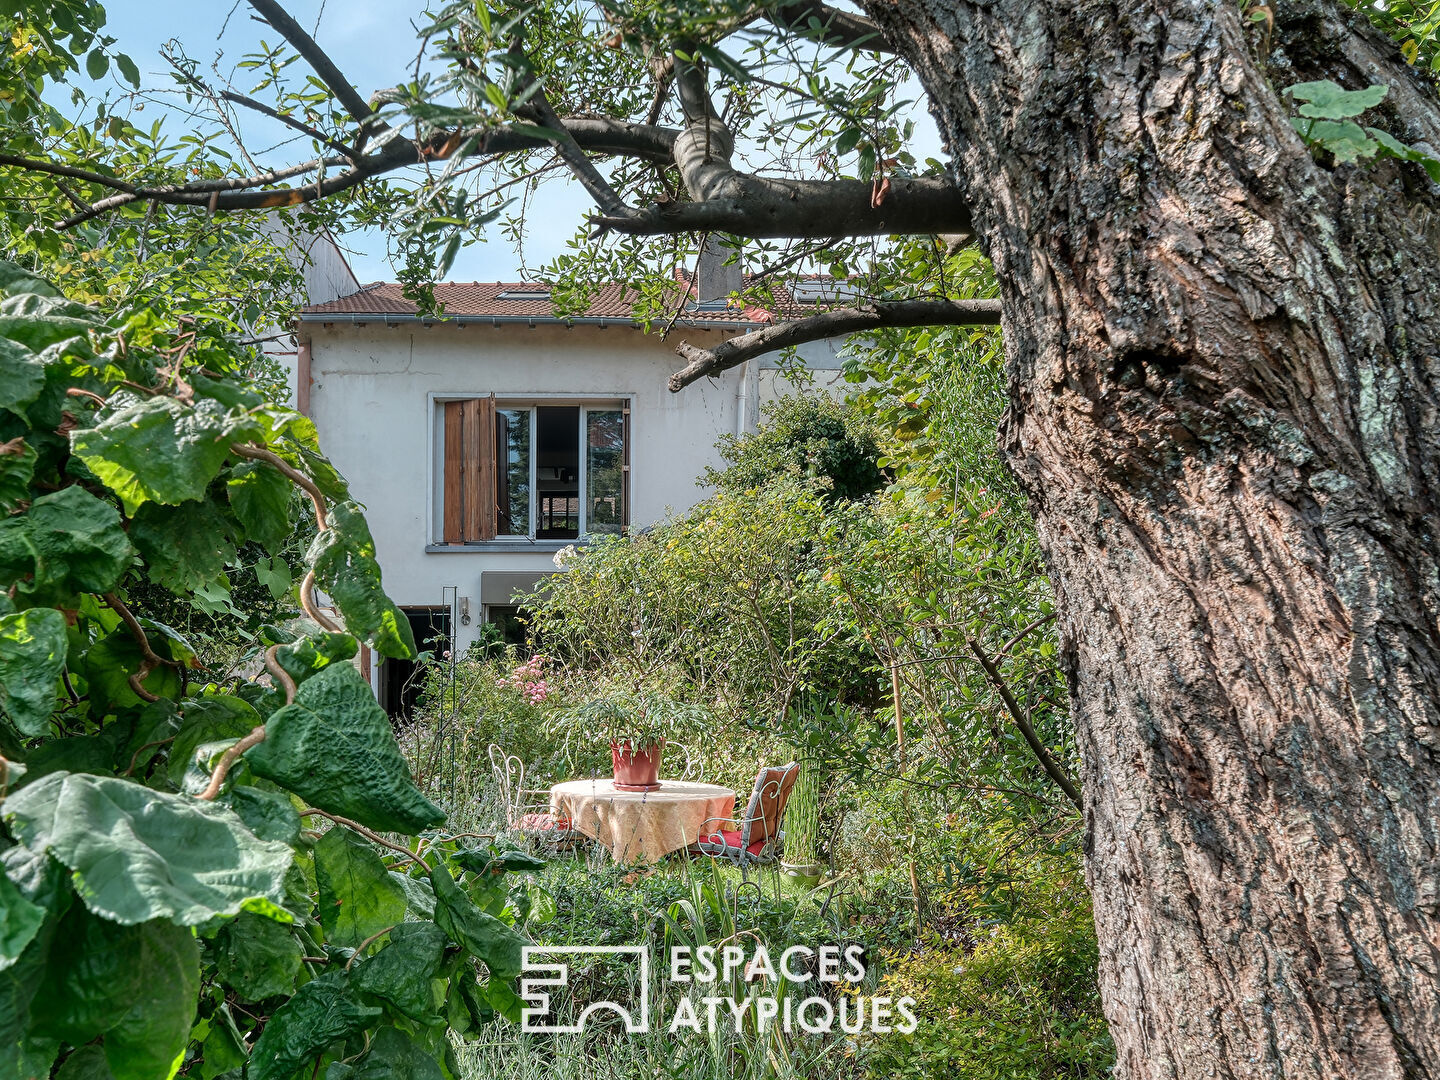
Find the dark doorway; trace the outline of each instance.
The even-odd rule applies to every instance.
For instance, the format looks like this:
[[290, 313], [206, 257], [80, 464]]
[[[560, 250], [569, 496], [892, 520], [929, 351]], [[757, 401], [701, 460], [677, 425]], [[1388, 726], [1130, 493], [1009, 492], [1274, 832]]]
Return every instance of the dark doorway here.
[[[385, 658], [380, 664], [378, 672], [378, 701], [393, 721], [409, 720], [414, 714], [426, 681], [427, 669], [414, 661]], [[450, 650], [451, 630], [451, 613], [447, 607], [412, 607], [401, 609], [409, 622], [418, 650], [430, 652], [436, 660], [444, 660], [446, 651]]]
[[579, 408], [574, 406], [543, 406], [536, 409], [537, 448], [536, 463], [537, 510], [536, 537], [547, 539], [573, 539], [579, 536], [580, 516], [579, 467], [580, 461]]

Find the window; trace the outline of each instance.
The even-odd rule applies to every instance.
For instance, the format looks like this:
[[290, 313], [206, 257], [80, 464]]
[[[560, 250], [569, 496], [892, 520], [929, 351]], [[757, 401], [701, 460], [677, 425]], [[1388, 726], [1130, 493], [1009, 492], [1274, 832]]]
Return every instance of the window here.
[[500, 539], [574, 539], [593, 534], [620, 534], [628, 522], [629, 408], [622, 402], [589, 402], [569, 404], [497, 402], [494, 396], [442, 402], [440, 408], [442, 429], [441, 540], [448, 545]]

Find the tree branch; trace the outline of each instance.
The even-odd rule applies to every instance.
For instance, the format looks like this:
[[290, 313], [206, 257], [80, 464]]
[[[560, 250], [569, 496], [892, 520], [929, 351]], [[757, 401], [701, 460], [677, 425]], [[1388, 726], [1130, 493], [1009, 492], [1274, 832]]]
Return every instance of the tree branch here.
[[895, 52], [876, 24], [864, 16], [836, 9], [815, 0], [782, 0], [762, 8], [762, 15], [778, 28], [832, 46], [887, 53]]
[[308, 33], [274, 0], [249, 0], [250, 5], [268, 23], [288, 41], [309, 64], [321, 81], [345, 108], [352, 118], [364, 128], [358, 143], [363, 145], [365, 135], [368, 131], [368, 122], [374, 118], [374, 110]]
[[1077, 809], [1084, 811], [1080, 791], [1046, 749], [994, 664], [977, 642], [973, 638], [968, 640], [969, 647], [983, 668], [988, 679], [1000, 695], [1010, 715], [1046, 773], [1064, 792]]
[[319, 130], [293, 117], [245, 95], [227, 90], [221, 92], [219, 96], [223, 99], [260, 113], [310, 137], [353, 161], [357, 158], [356, 151]]
[[674, 351], [689, 363], [669, 379], [669, 389], [675, 393], [703, 377], [712, 375], [769, 352], [808, 342], [866, 330], [934, 325], [999, 325], [1000, 301], [983, 300], [913, 300], [878, 302], [863, 308], [843, 308], [821, 313], [807, 318], [783, 322], [763, 330], [730, 339], [709, 350], [697, 348], [682, 341]]

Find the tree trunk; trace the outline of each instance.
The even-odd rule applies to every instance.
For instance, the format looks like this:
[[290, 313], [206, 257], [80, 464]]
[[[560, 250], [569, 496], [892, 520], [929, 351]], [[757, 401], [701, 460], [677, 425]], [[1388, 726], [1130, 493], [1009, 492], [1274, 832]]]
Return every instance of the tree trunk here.
[[1013, 402], [1001, 436], [1006, 455], [1029, 492], [1062, 607], [1062, 642], [1084, 759], [1088, 866], [1102, 953], [1100, 982], [1124, 1077], [1440, 1077], [1440, 451], [1440, 193], [1415, 166], [1386, 161], [1339, 166], [1314, 157], [1293, 131], [1279, 89], [1310, 78], [1391, 88], [1378, 114], [1391, 133], [1440, 156], [1440, 109], [1387, 41], [1331, 0], [1275, 1], [1273, 35], [1235, 3], [1194, 0], [866, 0], [866, 6], [922, 77], [1000, 281]]

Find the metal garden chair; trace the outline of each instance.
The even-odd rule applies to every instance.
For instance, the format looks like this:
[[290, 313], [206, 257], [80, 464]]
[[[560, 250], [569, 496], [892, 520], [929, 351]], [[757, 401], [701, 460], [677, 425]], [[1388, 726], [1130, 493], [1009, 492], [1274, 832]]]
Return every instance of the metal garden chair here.
[[798, 776], [798, 761], [778, 767], [761, 768], [742, 818], [712, 818], [701, 824], [700, 837], [693, 849], [702, 854], [732, 862], [744, 871], [751, 866], [775, 861], [780, 849], [782, 838], [780, 826], [788, 798]]

